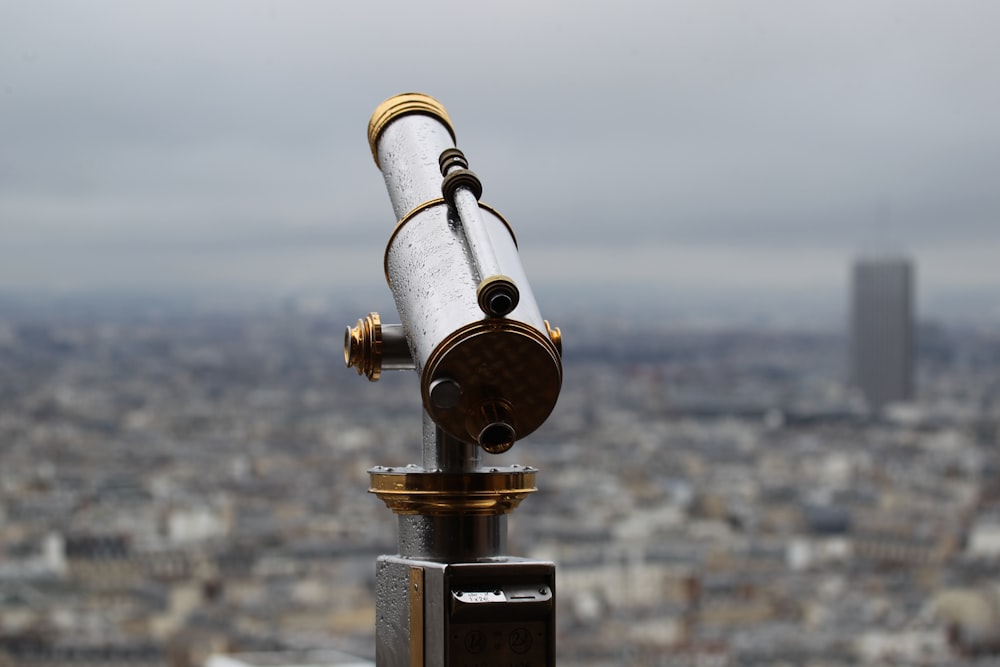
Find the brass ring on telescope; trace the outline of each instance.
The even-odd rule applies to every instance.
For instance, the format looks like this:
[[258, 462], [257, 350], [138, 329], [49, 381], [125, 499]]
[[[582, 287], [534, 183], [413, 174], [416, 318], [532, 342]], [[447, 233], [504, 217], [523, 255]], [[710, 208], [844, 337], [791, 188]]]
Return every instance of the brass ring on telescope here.
[[389, 98], [377, 106], [370, 119], [368, 126], [368, 136], [370, 148], [377, 167], [381, 169], [377, 149], [377, 140], [386, 127], [394, 120], [404, 115], [418, 113], [431, 116], [438, 119], [445, 125], [451, 136], [454, 144], [456, 140], [455, 133], [445, 107], [435, 99], [425, 94], [419, 93], [402, 93]]
[[383, 337], [380, 316], [378, 312], [371, 312], [367, 317], [358, 320], [355, 327], [346, 327], [344, 343], [344, 358], [346, 366], [355, 368], [359, 375], [366, 375], [370, 381], [376, 381], [381, 377], [383, 349]]
[[[384, 272], [387, 282], [391, 287], [391, 280], [389, 276], [388, 265], [388, 257], [389, 251], [397, 234], [402, 230], [403, 226], [409, 222], [419, 214], [429, 209], [446, 203], [445, 198], [436, 198], [419, 204], [406, 213], [396, 224], [387, 242], [384, 254]], [[517, 247], [517, 238], [512, 228], [507, 220], [494, 208], [482, 202], [478, 202], [480, 208], [489, 212], [496, 216], [506, 228], [510, 235], [516, 249]]]
[[391, 287], [391, 280], [389, 276], [388, 265], [388, 254], [394, 240], [405, 224], [422, 212], [439, 205], [446, 204], [444, 198], [437, 198], [419, 204], [409, 211], [398, 221], [389, 237], [384, 254], [384, 272], [387, 282]]
[[491, 206], [480, 201], [479, 203], [479, 207], [495, 215], [503, 224], [507, 229], [510, 234], [516, 249], [518, 246], [517, 239], [512, 227], [502, 214], [497, 210]]
[[457, 473], [431, 472], [416, 468], [391, 469], [379, 467], [369, 470], [371, 485], [369, 491], [381, 499], [395, 514], [433, 516], [476, 515], [483, 516], [500, 515], [512, 512], [527, 495], [536, 491], [535, 480], [537, 470], [529, 467], [513, 466]]

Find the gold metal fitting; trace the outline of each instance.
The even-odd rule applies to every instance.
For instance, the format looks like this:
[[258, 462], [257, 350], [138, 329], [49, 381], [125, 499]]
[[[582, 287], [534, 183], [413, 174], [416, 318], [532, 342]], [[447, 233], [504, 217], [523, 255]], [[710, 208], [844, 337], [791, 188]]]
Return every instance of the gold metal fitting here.
[[551, 327], [548, 319], [543, 321], [550, 339], [556, 347], [560, 357], [562, 356], [562, 342], [561, 329], [558, 327]]
[[519, 301], [519, 291], [512, 279], [504, 275], [491, 276], [480, 282], [477, 288], [477, 301], [481, 311], [492, 317], [503, 317], [515, 309]]
[[369, 470], [371, 485], [369, 492], [375, 494], [396, 514], [434, 516], [477, 515], [500, 515], [512, 512], [526, 496], [535, 491], [536, 468], [512, 466], [464, 473], [429, 472], [422, 469], [409, 467], [398, 469], [379, 467]]
[[[389, 237], [385, 251], [383, 265], [387, 283], [391, 286], [391, 280], [389, 276], [389, 253], [397, 236], [409, 222], [413, 221], [422, 213], [430, 209], [440, 206], [446, 206], [445, 198], [437, 198], [422, 203], [410, 210], [398, 221]], [[480, 201], [479, 208], [495, 216], [505, 226], [513, 241], [517, 248], [517, 240], [513, 230], [508, 221], [494, 208]]]
[[370, 381], [377, 381], [380, 377], [382, 368], [382, 353], [383, 343], [380, 317], [377, 312], [372, 312], [363, 319], [359, 319], [355, 327], [346, 327], [344, 343], [344, 354], [345, 364], [356, 369], [359, 375], [363, 374], [367, 376]]
[[419, 93], [402, 93], [389, 98], [377, 106], [370, 119], [368, 126], [368, 136], [370, 148], [376, 165], [381, 169], [378, 157], [377, 144], [378, 139], [382, 132], [393, 120], [407, 114], [418, 113], [432, 116], [440, 120], [446, 127], [451, 135], [453, 142], [455, 141], [455, 133], [445, 107], [435, 99], [425, 94]]

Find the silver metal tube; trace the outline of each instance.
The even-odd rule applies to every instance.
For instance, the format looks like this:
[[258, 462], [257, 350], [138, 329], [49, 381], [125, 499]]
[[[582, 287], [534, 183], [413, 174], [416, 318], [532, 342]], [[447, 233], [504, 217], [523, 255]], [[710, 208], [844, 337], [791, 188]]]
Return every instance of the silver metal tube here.
[[381, 324], [381, 331], [382, 336], [381, 365], [382, 370], [414, 370], [414, 363], [407, 342], [404, 327], [400, 324]]
[[441, 516], [398, 515], [399, 540], [398, 545], [401, 557], [445, 562], [472, 562], [507, 555], [507, 515], [480, 516], [476, 515]]
[[466, 237], [478, 280], [482, 281], [491, 276], [501, 275], [501, 270], [489, 234], [480, 214], [479, 203], [475, 196], [468, 188], [460, 187], [454, 194], [454, 204], [462, 225]]
[[424, 411], [423, 416], [423, 468], [428, 471], [453, 472], [473, 472], [481, 465], [481, 452], [480, 448], [472, 444], [461, 441], [449, 435], [437, 426], [430, 416]]

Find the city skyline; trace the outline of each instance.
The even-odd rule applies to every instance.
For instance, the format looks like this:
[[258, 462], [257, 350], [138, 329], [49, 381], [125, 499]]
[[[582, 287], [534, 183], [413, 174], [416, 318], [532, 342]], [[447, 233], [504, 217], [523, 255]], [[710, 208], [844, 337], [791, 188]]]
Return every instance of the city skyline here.
[[988, 3], [852, 2], [821, 6], [787, 2], [596, 6], [564, 3], [483, 7], [444, 3], [367, 5], [214, 1], [153, 4], [104, 0], [88, 4], [9, 2], [0, 15], [0, 293], [41, 292], [57, 295], [122, 290], [284, 294], [381, 284], [381, 253], [394, 220], [366, 144], [364, 126], [379, 101], [413, 88], [436, 96], [450, 110], [460, 145], [484, 183], [484, 199], [507, 216], [522, 242], [525, 265], [539, 292], [602, 288], [611, 302], [635, 297], [668, 309], [684, 299], [718, 301], [722, 310], [760, 300], [765, 311], [828, 298], [845, 309], [849, 261], [862, 250], [904, 250], [921, 264], [920, 311], [937, 317], [965, 299], [969, 316], [1000, 320], [992, 295], [1000, 288], [1000, 199], [992, 176], [1000, 170], [1000, 66], [993, 43], [1000, 7]]
[[[916, 401], [905, 411], [869, 416], [844, 381], [840, 338], [779, 332], [617, 336], [604, 327], [575, 333], [559, 403], [543, 427], [486, 465], [517, 463], [539, 469], [537, 488], [510, 519], [510, 553], [557, 562], [557, 663], [591, 667], [715, 661], [736, 665], [789, 662], [840, 667], [899, 663], [974, 667], [999, 651], [996, 576], [1000, 547], [1000, 387], [1000, 339], [995, 331], [945, 333], [921, 355], [924, 377]], [[374, 652], [375, 558], [396, 546], [398, 520], [368, 491], [372, 466], [415, 463], [422, 452], [421, 398], [413, 373], [386, 373], [377, 384], [364, 381], [342, 363], [342, 319], [329, 313], [310, 315], [281, 307], [245, 314], [208, 313], [178, 318], [53, 309], [48, 316], [0, 320], [0, 571], [0, 606], [0, 662], [27, 666], [104, 665], [203, 667], [208, 653], [336, 648], [369, 659]]]

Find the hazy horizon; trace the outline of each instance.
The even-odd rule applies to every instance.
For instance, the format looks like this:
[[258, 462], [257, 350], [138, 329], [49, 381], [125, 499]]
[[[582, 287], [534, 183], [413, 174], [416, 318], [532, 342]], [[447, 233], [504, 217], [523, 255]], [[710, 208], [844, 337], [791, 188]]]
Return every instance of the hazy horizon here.
[[[775, 329], [845, 333], [848, 326], [848, 288], [805, 292], [762, 292], [718, 290], [687, 291], [665, 285], [606, 286], [596, 285], [569, 286], [533, 283], [536, 300], [553, 325], [584, 322], [590, 328], [646, 323], [659, 327], [722, 329]], [[0, 321], [6, 310], [48, 312], [62, 308], [78, 312], [94, 307], [95, 311], [134, 312], [166, 309], [206, 313], [247, 312], [288, 308], [307, 314], [333, 313], [357, 318], [373, 310], [381, 313], [384, 321], [399, 321], [391, 293], [384, 282], [348, 288], [307, 289], [283, 291], [261, 291], [253, 289], [117, 289], [40, 291], [36, 290], [0, 291]], [[991, 290], [920, 294], [918, 283], [914, 316], [917, 322], [960, 328], [1000, 328], [1000, 319]]]

